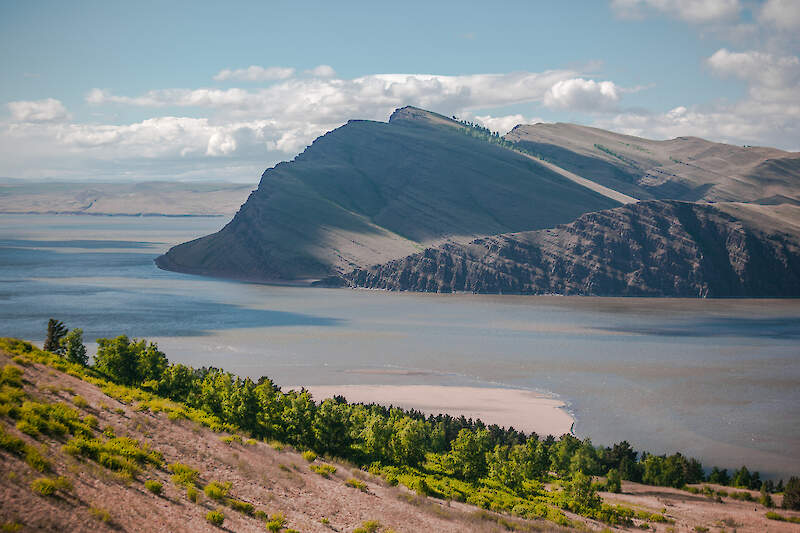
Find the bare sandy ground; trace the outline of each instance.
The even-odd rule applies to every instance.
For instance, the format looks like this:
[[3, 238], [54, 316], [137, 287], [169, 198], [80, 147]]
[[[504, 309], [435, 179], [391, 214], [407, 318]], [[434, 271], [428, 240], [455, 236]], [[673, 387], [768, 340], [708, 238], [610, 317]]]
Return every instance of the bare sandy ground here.
[[532, 391], [517, 389], [425, 385], [338, 385], [306, 387], [317, 401], [340, 394], [352, 402], [389, 405], [418, 410], [428, 414], [446, 413], [456, 417], [462, 415], [468, 418], [480, 419], [488, 425], [496, 424], [502, 427], [512, 426], [518, 430], [545, 435], [559, 436], [570, 431], [574, 420], [565, 409], [566, 405], [563, 401]]

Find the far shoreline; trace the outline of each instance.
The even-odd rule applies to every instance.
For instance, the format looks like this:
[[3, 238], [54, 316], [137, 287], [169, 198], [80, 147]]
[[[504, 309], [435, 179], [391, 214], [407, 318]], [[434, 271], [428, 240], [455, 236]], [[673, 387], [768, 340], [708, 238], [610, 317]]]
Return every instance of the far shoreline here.
[[[392, 385], [361, 384], [357, 385], [325, 385], [304, 387], [317, 402], [338, 395], [344, 396], [351, 403], [371, 403], [417, 410], [427, 415], [447, 414], [454, 417], [464, 416], [475, 420], [479, 419], [488, 426], [494, 424], [506, 428], [511, 427], [529, 434], [534, 432], [541, 436], [552, 435], [556, 437], [572, 432], [576, 420], [566, 410], [566, 403], [549, 395], [529, 390], [512, 388], [433, 385]], [[299, 385], [284, 388], [299, 390]]]

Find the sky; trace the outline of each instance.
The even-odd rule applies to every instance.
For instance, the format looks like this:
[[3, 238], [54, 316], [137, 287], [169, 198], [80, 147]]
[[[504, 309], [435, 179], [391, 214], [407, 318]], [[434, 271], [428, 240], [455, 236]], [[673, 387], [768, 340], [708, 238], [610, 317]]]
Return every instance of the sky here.
[[408, 104], [478, 122], [503, 134], [519, 123], [572, 122], [655, 139], [692, 135], [731, 144], [762, 145], [800, 152], [800, 0], [531, 0], [482, 2], [437, 0], [393, 2], [355, 1], [161, 2], [0, 0], [0, 178], [122, 181], [126, 180], [225, 180], [256, 183], [264, 169], [295, 156], [320, 135], [353, 119], [387, 120], [393, 110]]

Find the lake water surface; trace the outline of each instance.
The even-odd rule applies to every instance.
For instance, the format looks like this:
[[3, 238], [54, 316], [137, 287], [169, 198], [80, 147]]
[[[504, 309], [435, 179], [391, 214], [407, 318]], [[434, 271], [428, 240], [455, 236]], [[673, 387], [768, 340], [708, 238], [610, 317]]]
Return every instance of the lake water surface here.
[[635, 447], [661, 453], [679, 451], [701, 458], [705, 464], [735, 467], [745, 464], [768, 474], [800, 474], [800, 300], [701, 300], [435, 295], [270, 286], [216, 280], [157, 270], [151, 260], [171, 245], [218, 230], [227, 220], [219, 218], [120, 217], [0, 215], [0, 334], [42, 342], [48, 317], [60, 318], [70, 327], [83, 327], [87, 339], [125, 334], [156, 340], [171, 360], [196, 366], [213, 365], [246, 376], [268, 375], [282, 385], [362, 384], [401, 384], [499, 386], [549, 392], [565, 401], [576, 420], [575, 433], [602, 445], [628, 439]]

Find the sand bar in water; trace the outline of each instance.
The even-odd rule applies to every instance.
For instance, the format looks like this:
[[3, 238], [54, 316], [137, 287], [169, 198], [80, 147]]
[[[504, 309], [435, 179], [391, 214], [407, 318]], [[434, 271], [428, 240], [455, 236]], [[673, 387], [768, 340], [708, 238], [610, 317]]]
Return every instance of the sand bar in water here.
[[532, 391], [520, 389], [422, 385], [339, 385], [335, 386], [316, 386], [306, 387], [317, 402], [340, 394], [350, 402], [363, 403], [374, 403], [418, 410], [426, 414], [446, 413], [456, 417], [463, 415], [468, 418], [480, 419], [487, 425], [496, 424], [502, 427], [512, 426], [527, 433], [533, 431], [542, 436], [550, 434], [559, 436], [570, 431], [574, 420], [565, 409], [566, 405], [563, 401]]

